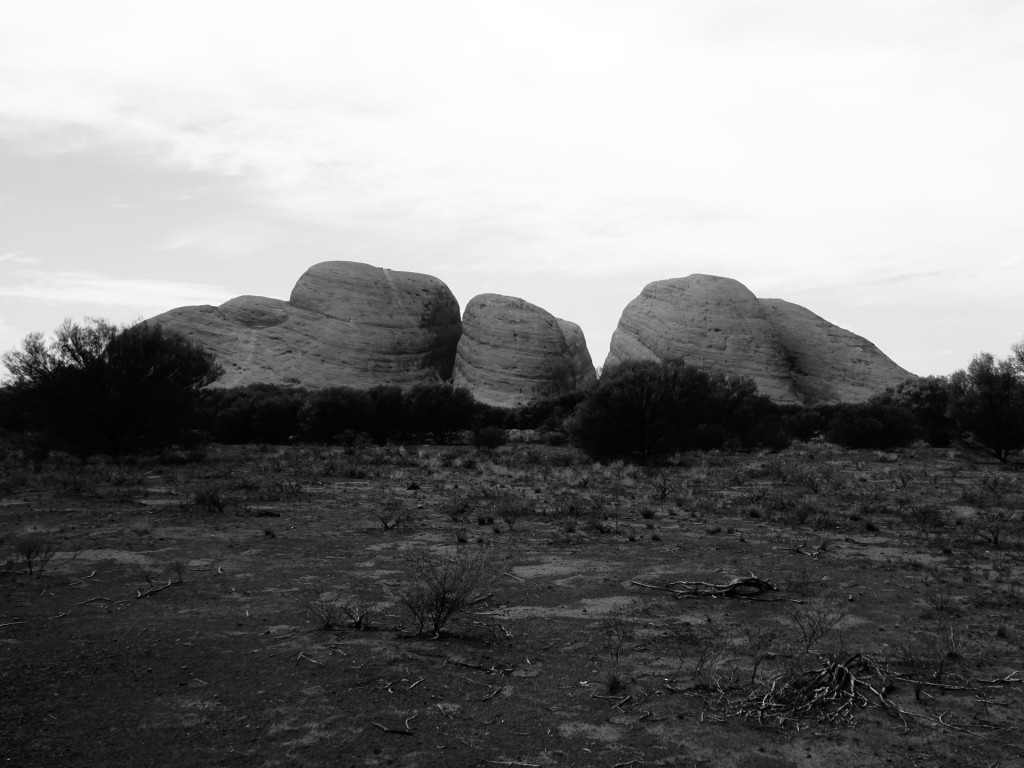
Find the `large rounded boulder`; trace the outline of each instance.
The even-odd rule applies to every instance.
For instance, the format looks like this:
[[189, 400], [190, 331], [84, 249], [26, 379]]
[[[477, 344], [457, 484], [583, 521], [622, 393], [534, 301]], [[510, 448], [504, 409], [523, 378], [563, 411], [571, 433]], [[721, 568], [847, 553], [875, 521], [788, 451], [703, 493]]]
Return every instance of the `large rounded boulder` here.
[[215, 383], [219, 386], [237, 386], [255, 383], [296, 385], [314, 388], [340, 386], [367, 388], [382, 384], [404, 386], [450, 379], [461, 328], [459, 305], [447, 285], [430, 275], [384, 269], [356, 262], [328, 261], [313, 266], [300, 277], [287, 302], [264, 297], [242, 296], [218, 306], [181, 307], [148, 320], [184, 334], [213, 352], [226, 373]]
[[592, 385], [596, 379], [594, 369], [582, 331], [578, 325], [557, 318], [541, 308], [519, 298], [493, 294], [475, 296], [467, 305], [462, 320], [463, 335], [458, 344], [453, 382], [455, 386], [467, 389], [479, 402], [500, 407], [517, 407], [540, 400], [564, 395]]
[[627, 360], [656, 360], [679, 359], [697, 367], [750, 378], [756, 383], [759, 391], [778, 403], [811, 405], [826, 402], [860, 402], [912, 376], [865, 339], [828, 322], [800, 306], [776, 299], [761, 300], [735, 279], [697, 274], [688, 277], [652, 282], [624, 310], [611, 342], [606, 368]]

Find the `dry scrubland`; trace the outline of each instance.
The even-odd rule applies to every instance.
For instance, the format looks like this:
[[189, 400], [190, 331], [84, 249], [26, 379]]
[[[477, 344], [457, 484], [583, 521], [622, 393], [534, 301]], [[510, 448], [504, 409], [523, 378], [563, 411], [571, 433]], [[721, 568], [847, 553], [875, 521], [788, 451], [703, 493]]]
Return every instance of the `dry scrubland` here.
[[[764, 455], [692, 454], [653, 472], [622, 464], [592, 465], [570, 448], [519, 444], [488, 451], [458, 446], [344, 448], [223, 446], [120, 466], [51, 458], [36, 466], [9, 454], [0, 491], [0, 757], [17, 766], [221, 765], [582, 766], [1009, 766], [1022, 764], [1024, 685], [1022, 472], [974, 453], [916, 447], [891, 453], [855, 452], [815, 443]], [[448, 601], [430, 603], [430, 579], [449, 579]]]

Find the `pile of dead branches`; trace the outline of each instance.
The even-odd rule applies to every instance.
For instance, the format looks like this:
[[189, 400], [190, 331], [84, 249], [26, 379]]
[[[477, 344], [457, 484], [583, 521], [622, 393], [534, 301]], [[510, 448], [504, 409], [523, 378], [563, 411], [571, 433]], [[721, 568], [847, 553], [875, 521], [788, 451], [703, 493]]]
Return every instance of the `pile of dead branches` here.
[[852, 725], [853, 712], [875, 704], [890, 713], [902, 717], [902, 711], [886, 698], [885, 675], [878, 665], [857, 653], [845, 660], [829, 659], [819, 669], [780, 675], [768, 681], [763, 691], [734, 703], [733, 714], [757, 720], [759, 724], [783, 727], [792, 720], [809, 719], [831, 725]]

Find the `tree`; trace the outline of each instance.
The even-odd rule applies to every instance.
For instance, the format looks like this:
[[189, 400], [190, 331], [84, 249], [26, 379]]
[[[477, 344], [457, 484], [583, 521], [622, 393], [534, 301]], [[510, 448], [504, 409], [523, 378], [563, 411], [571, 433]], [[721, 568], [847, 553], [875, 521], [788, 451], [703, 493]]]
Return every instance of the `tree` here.
[[213, 382], [221, 372], [210, 353], [158, 325], [144, 324], [121, 328], [102, 320], [89, 320], [80, 325], [66, 319], [49, 342], [38, 332], [24, 338], [21, 348], [2, 355], [11, 376], [10, 392], [25, 414], [26, 427], [37, 432], [46, 444], [82, 455], [104, 453], [119, 456], [170, 441], [191, 427], [199, 389]]
[[307, 397], [298, 414], [301, 437], [306, 440], [320, 442], [334, 442], [347, 434], [358, 433], [369, 433], [372, 427], [373, 417], [373, 403], [366, 392], [346, 387], [334, 387], [310, 393]]
[[1010, 452], [1024, 448], [1024, 374], [1016, 359], [996, 360], [989, 352], [976, 355], [966, 370], [956, 371], [950, 378], [951, 413], [959, 427], [965, 432], [969, 432], [1001, 461], [1006, 462]]
[[645, 463], [680, 450], [719, 446], [733, 437], [739, 438], [748, 425], [741, 425], [741, 414], [752, 414], [761, 408], [760, 398], [752, 381], [720, 374], [711, 374], [678, 361], [629, 361], [605, 370], [601, 378], [577, 409], [571, 423], [572, 440], [589, 455], [600, 460], [619, 458], [637, 459]]
[[853, 449], [886, 449], [909, 445], [918, 435], [917, 423], [911, 410], [903, 406], [879, 400], [871, 400], [865, 403], [843, 404], [838, 408], [827, 432], [827, 436], [830, 441]]
[[913, 414], [928, 443], [934, 446], [948, 446], [956, 434], [956, 425], [950, 415], [950, 387], [948, 377], [929, 376], [907, 380], [873, 400], [906, 408]]
[[261, 383], [226, 389], [205, 390], [201, 399], [201, 407], [206, 427], [218, 442], [239, 444], [257, 443], [288, 444], [300, 433], [300, 414], [309, 396], [306, 390], [294, 387]]
[[475, 412], [475, 401], [468, 390], [455, 388], [450, 385], [441, 383], [422, 383], [414, 386], [406, 393], [405, 402], [408, 417], [414, 432], [431, 435], [439, 443], [447, 442], [453, 433], [469, 428], [472, 424]]

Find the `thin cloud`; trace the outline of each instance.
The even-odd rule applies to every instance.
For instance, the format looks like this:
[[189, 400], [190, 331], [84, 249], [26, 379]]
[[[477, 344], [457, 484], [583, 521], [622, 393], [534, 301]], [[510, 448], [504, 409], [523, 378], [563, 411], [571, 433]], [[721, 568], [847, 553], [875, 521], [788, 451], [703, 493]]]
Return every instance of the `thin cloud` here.
[[26, 256], [17, 252], [10, 252], [6, 253], [0, 254], [0, 263], [27, 264], [33, 264], [40, 263], [41, 260], [35, 257]]
[[[411, 2], [254, 4], [240, 15], [228, 4], [181, 0], [170, 17], [135, 2], [39, 2], [6, 7], [0, 33], [0, 139], [27, 151], [55, 154], [105, 147], [131, 157], [134, 163], [227, 177], [253, 207], [333, 234], [323, 252], [418, 272], [431, 263], [462, 276], [469, 295], [485, 281], [501, 290], [507, 276], [586, 274], [640, 287], [649, 280], [705, 271], [735, 277], [759, 295], [793, 296], [795, 290], [842, 286], [864, 304], [927, 288], [938, 313], [957, 292], [1006, 291], [1021, 284], [1023, 264], [1006, 262], [1024, 249], [1018, 180], [1024, 176], [1024, 104], [1017, 93], [1024, 78], [1024, 4], [954, 0], [834, 4], [803, 0], [617, 4], [566, 0], [516, 3], [514, 11], [477, 2]], [[197, 226], [148, 233], [153, 250], [231, 257], [262, 252], [285, 236], [203, 219]], [[621, 306], [607, 306], [605, 328], [613, 325]], [[245, 277], [273, 270], [263, 263]], [[960, 280], [964, 267], [979, 276]], [[210, 280], [237, 279], [224, 271]]]
[[232, 297], [231, 293], [221, 287], [195, 283], [146, 279], [119, 278], [85, 272], [21, 272], [19, 283], [0, 285], [0, 296], [19, 299], [29, 299], [45, 302], [77, 304], [91, 304], [122, 307], [135, 307], [151, 309], [167, 309], [177, 306], [197, 304], [218, 304]]
[[254, 224], [225, 225], [185, 229], [175, 233], [158, 246], [162, 250], [177, 251], [181, 250], [194, 251], [211, 255], [233, 257], [250, 256], [279, 242], [282, 236], [280, 232], [272, 227]]

